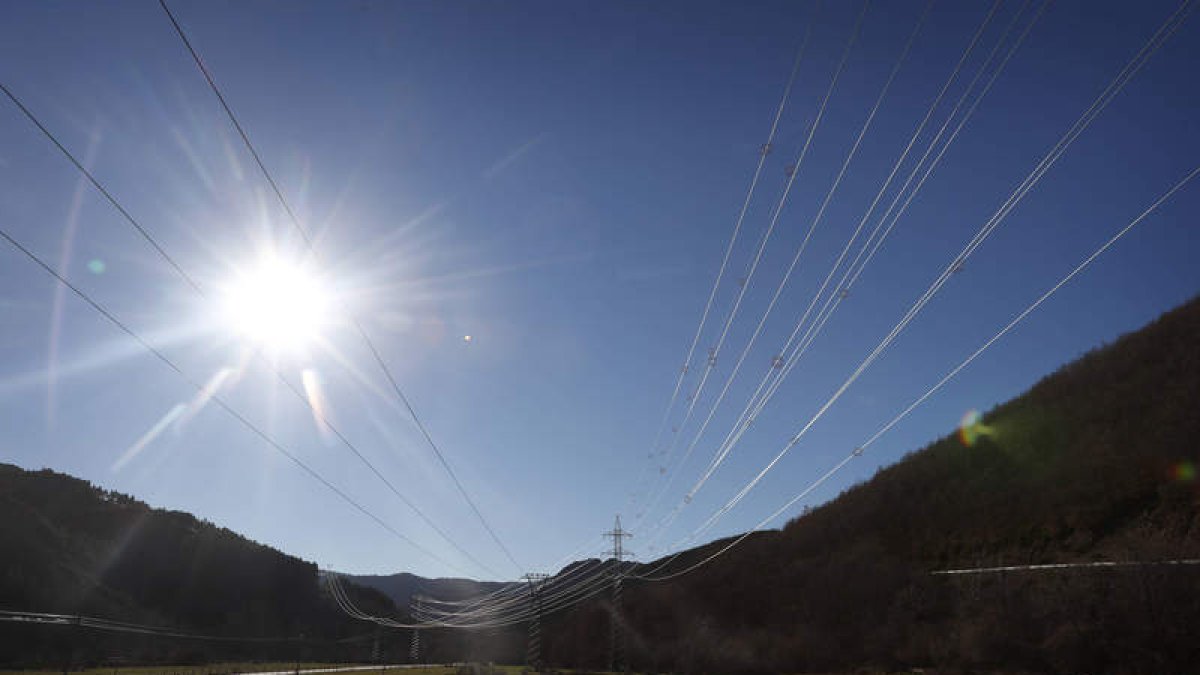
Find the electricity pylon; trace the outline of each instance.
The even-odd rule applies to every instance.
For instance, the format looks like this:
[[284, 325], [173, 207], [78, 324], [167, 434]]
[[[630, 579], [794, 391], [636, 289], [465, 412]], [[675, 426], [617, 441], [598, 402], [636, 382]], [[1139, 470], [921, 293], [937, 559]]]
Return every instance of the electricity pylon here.
[[521, 577], [528, 582], [532, 612], [532, 617], [529, 627], [527, 650], [527, 667], [536, 672], [541, 672], [543, 665], [541, 650], [541, 641], [540, 628], [542, 613], [542, 606], [541, 593], [544, 582], [550, 577], [546, 573], [527, 573]]
[[[418, 628], [413, 628], [409, 655], [411, 663], [419, 663], [420, 657], [420, 636]], [[419, 621], [416, 617], [420, 614], [421, 608], [421, 596], [413, 596], [410, 601], [410, 616], [414, 618], [414, 622]]]
[[613, 541], [613, 548], [605, 553], [613, 556], [615, 563], [612, 569], [612, 578], [613, 582], [612, 593], [611, 637], [610, 650], [610, 672], [626, 671], [624, 647], [623, 621], [621, 607], [621, 591], [623, 575], [622, 563], [625, 556], [633, 554], [624, 549], [623, 542], [624, 538], [634, 536], [630, 532], [623, 530], [621, 525], [620, 516], [617, 514], [613, 531], [602, 533], [606, 537], [611, 537]]

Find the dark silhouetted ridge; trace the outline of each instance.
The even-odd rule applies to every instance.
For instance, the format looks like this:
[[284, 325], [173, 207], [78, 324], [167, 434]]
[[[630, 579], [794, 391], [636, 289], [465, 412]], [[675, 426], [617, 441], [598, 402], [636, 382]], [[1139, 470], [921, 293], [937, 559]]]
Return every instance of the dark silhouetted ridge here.
[[[1200, 485], [1195, 477], [1200, 451], [1200, 299], [1195, 299], [1144, 327], [1057, 370], [1022, 395], [984, 414], [969, 446], [956, 430], [778, 530], [759, 533], [707, 566], [670, 582], [627, 582], [628, 649], [634, 669], [694, 672], [804, 672], [875, 667], [893, 670], [930, 666], [1046, 672], [1196, 672], [1200, 651], [1192, 628], [1200, 623], [1200, 566], [1167, 565], [955, 576], [931, 575], [938, 569], [1102, 560], [1153, 561], [1200, 558]], [[547, 642], [552, 661], [598, 667], [607, 663], [607, 601], [598, 600], [552, 623]], [[664, 572], [683, 569], [723, 546], [718, 541], [682, 554]]]

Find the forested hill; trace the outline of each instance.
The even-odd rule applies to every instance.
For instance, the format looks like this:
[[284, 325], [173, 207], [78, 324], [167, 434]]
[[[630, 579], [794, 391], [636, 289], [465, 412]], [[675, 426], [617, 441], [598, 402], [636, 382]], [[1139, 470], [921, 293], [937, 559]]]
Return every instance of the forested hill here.
[[[932, 666], [1048, 672], [1200, 672], [1200, 647], [1193, 630], [1200, 620], [1200, 567], [1161, 565], [959, 576], [931, 575], [935, 569], [1092, 560], [1149, 561], [1200, 557], [1200, 493], [1195, 471], [1200, 457], [1200, 302], [1198, 298], [1046, 377], [1025, 394], [990, 411], [972, 429], [956, 430], [777, 531], [762, 532], [696, 572], [666, 582], [627, 581], [625, 598], [629, 655], [634, 669], [723, 672], [810, 672], [875, 666], [892, 670]], [[553, 662], [605, 665], [608, 649], [602, 640], [580, 641], [580, 635], [600, 635], [609, 618], [605, 600], [552, 621], [546, 633]], [[682, 569], [722, 546], [719, 542], [683, 554], [662, 572]]]
[[[866, 667], [894, 671], [933, 667], [962, 671], [1131, 673], [1200, 672], [1200, 646], [1193, 627], [1200, 625], [1200, 566], [1161, 564], [954, 576], [931, 574], [945, 568], [1104, 560], [1148, 562], [1200, 558], [1200, 407], [1200, 303], [1199, 298], [1041, 380], [1029, 392], [987, 413], [975, 426], [954, 431], [779, 530], [760, 532], [705, 567], [667, 582], [627, 580], [621, 617], [631, 668], [641, 672], [844, 672]], [[182, 640], [0, 622], [0, 664], [68, 665], [120, 659], [165, 661], [279, 657], [366, 660], [373, 656], [372, 627], [342, 614], [320, 583], [317, 567], [180, 512], [163, 511], [61, 474], [0, 465], [0, 609], [89, 615], [221, 636], [294, 638], [277, 644]], [[605, 595], [548, 617], [543, 628], [546, 660], [557, 666], [604, 668], [609, 664], [611, 607]], [[429, 659], [519, 661], [524, 648], [521, 625], [505, 631], [430, 634]], [[385, 591], [346, 584], [357, 605], [368, 612], [404, 617], [384, 592], [403, 599], [418, 591], [444, 597], [472, 591], [465, 582], [398, 575], [361, 580]], [[686, 552], [656, 574], [681, 570], [723, 546], [718, 542]], [[384, 631], [381, 658], [404, 659], [408, 634]], [[634, 572], [645, 574], [659, 565], [650, 562]]]
[[[85, 615], [197, 633], [253, 639], [245, 643], [219, 641], [135, 639], [113, 633], [0, 623], [0, 663], [59, 664], [64, 660], [85, 663], [115, 654], [134, 660], [240, 654], [261, 657], [280, 652], [293, 659], [302, 645], [313, 656], [333, 652], [322, 645], [369, 630], [344, 615], [319, 583], [317, 566], [252, 541], [185, 513], [155, 509], [126, 495], [99, 489], [80, 479], [48, 470], [30, 471], [0, 463], [0, 610]], [[371, 611], [397, 615], [392, 603], [378, 592], [350, 585], [357, 604]], [[284, 638], [278, 643], [255, 642], [261, 638]]]
[[506, 584], [499, 582], [483, 582], [469, 579], [455, 578], [426, 578], [408, 573], [398, 573], [391, 575], [353, 575], [346, 577], [359, 585], [377, 590], [390, 598], [398, 607], [407, 608], [415, 596], [426, 596], [448, 601], [463, 600], [487, 594], [502, 588]]

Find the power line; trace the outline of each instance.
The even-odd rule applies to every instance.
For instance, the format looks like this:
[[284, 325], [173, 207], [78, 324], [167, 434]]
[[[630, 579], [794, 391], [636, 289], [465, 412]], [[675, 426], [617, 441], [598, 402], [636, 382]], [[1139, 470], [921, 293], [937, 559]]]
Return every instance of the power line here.
[[543, 603], [542, 592], [545, 581], [550, 577], [546, 573], [528, 573], [522, 577], [529, 583], [529, 599], [533, 615], [528, 628], [528, 635], [526, 665], [535, 672], [542, 672], [542, 663], [541, 625], [543, 610]]
[[287, 201], [250, 140], [246, 132], [234, 114], [212, 76], [164, 0], [159, 0], [159, 4], [172, 24], [177, 34], [187, 49], [241, 138], [287, 214], [309, 248], [312, 249], [313, 243], [310, 235], [300, 222]]
[[622, 609], [622, 584], [624, 576], [622, 566], [625, 555], [632, 555], [624, 549], [624, 538], [634, 536], [622, 528], [620, 516], [616, 515], [614, 530], [602, 534], [606, 537], [611, 537], [614, 546], [608, 553], [613, 556], [611, 609], [610, 618], [610, 645], [609, 672], [626, 671], [628, 667], [625, 661], [624, 619]]
[[[660, 531], [667, 527], [726, 459], [802, 356], [807, 346], [806, 342], [789, 354], [789, 349], [812, 309], [812, 302], [786, 342], [768, 367], [755, 391], [718, 448], [708, 467], [678, 505], [657, 526]], [[865, 213], [830, 273], [832, 275], [882, 197], [925, 126], [931, 118], [970, 54], [974, 49], [999, 8], [1002, 0], [996, 0], [982, 22], [916, 129]], [[1026, 2], [992, 49], [984, 63], [958, 100], [937, 133], [929, 142], [925, 152], [898, 193], [897, 200], [902, 195], [953, 119], [958, 110], [969, 97], [976, 84], [1003, 45], [1006, 37], [1017, 24], [1029, 0]], [[958, 125], [959, 130], [981, 99], [982, 93]], [[1007, 57], [991, 76], [993, 82], [1007, 62]], [[1009, 51], [1009, 57], [1014, 53], [1021, 39]], [[952, 135], [943, 148], [943, 152], [953, 140]], [[888, 212], [896, 206], [894, 200]], [[867, 243], [875, 236], [873, 231]], [[828, 283], [829, 275], [823, 287]]]
[[[379, 625], [399, 629], [415, 629], [421, 627], [436, 627], [466, 629], [493, 628], [509, 626], [536, 619], [537, 607], [531, 606], [520, 583], [507, 584], [497, 591], [469, 601], [447, 601], [423, 596], [420, 608], [415, 608], [411, 614], [414, 623], [407, 623], [388, 618], [369, 615], [355, 607], [346, 592], [335, 587], [340, 581], [334, 573], [327, 573], [331, 593], [347, 613], [354, 618], [371, 621]], [[574, 566], [562, 574], [548, 577], [539, 588], [538, 594], [543, 614], [567, 608], [594, 596], [611, 586], [613, 570], [602, 561], [594, 559]], [[569, 580], [597, 567], [601, 569], [574, 581]], [[465, 609], [440, 609], [465, 605]]]
[[[614, 570], [612, 565], [605, 565], [598, 559], [577, 566], [568, 572], [548, 579], [542, 592], [543, 614], [568, 608], [593, 597], [606, 590], [611, 590]], [[427, 626], [467, 629], [492, 628], [515, 625], [533, 619], [536, 613], [520, 595], [510, 600], [500, 602], [467, 615], [460, 613], [430, 611], [428, 603], [443, 604], [447, 603], [426, 598], [426, 606], [423, 612], [413, 617]], [[567, 585], [564, 580], [589, 568], [602, 568], [587, 577]], [[378, 617], [366, 617], [366, 619], [388, 626], [405, 627], [400, 623]], [[629, 577], [623, 563], [616, 568], [622, 577]]]
[[[746, 275], [727, 317], [706, 369], [692, 397], [680, 428], [687, 424], [708, 378], [715, 366], [715, 362], [737, 316], [742, 302], [777, 224], [822, 120], [829, 101], [839, 81], [852, 49], [858, 38], [862, 22], [869, 6], [869, 0], [864, 5], [857, 18], [845, 47], [818, 108], [815, 119], [810, 125], [804, 142], [792, 166], [784, 191], [775, 207], [765, 233], [747, 271]], [[797, 259], [806, 248], [814, 228], [810, 227], [797, 250]]]
[[[831, 278], [885, 194], [910, 152], [979, 41], [1003, 1], [996, 0], [983, 20], [919, 123], [912, 133], [906, 146], [896, 160], [872, 201], [864, 213], [823, 283], [818, 295], [826, 288]], [[795, 330], [778, 356], [772, 359], [757, 388], [740, 414], [736, 423], [723, 440], [708, 467], [686, 496], [693, 497], [723, 462], [765, 404], [770, 395], [760, 401], [759, 394], [770, 384], [774, 371], [779, 371], [776, 381], [786, 377], [796, 357], [785, 355], [795, 336]], [[930, 142], [924, 156], [917, 162], [914, 173], [918, 170], [973, 87], [969, 86], [948, 116], [942, 127]], [[845, 275], [829, 296], [839, 302], [845, 296]], [[828, 299], [818, 313], [814, 325], [823, 325], [821, 316], [829, 317], [824, 313], [829, 306]], [[811, 304], [797, 323], [797, 332], [813, 308]], [[882, 224], [882, 219], [864, 245], [863, 252]], [[861, 250], [849, 267], [853, 269], [862, 254]], [[908, 184], [907, 181], [898, 193], [903, 193]]]
[[[468, 600], [456, 601], [429, 599], [431, 605], [456, 609], [438, 609], [438, 607], [428, 607], [429, 613], [445, 617], [478, 617], [493, 614], [507, 607], [523, 605], [524, 590], [521, 582], [515, 582], [506, 585], [494, 592]], [[550, 586], [562, 587], [568, 580], [581, 574], [601, 563], [596, 559], [590, 559], [586, 562], [574, 564], [566, 571], [551, 577], [548, 582]]]
[[[382, 626], [400, 629], [429, 628], [436, 627], [440, 628], [463, 629], [499, 628], [524, 623], [532, 617], [532, 612], [528, 607], [516, 613], [498, 617], [492, 620], [480, 620], [459, 623], [445, 622], [434, 619], [424, 619], [419, 623], [405, 623], [382, 617], [371, 616], [359, 610], [341, 588], [341, 598], [339, 602], [344, 610], [354, 618], [373, 622]], [[553, 594], [554, 601], [544, 600], [543, 609], [543, 616], [568, 608], [610, 589], [610, 572], [602, 571], [568, 590]], [[330, 578], [331, 595], [339, 591], [333, 590], [338, 581]], [[431, 599], [425, 598], [423, 604]], [[547, 592], [547, 598], [553, 595]], [[552, 578], [549, 584], [555, 583]]]
[[665, 562], [646, 574], [634, 577], [645, 581], [663, 581], [679, 577], [703, 566], [732, 549], [747, 538], [767, 525], [841, 470], [854, 459], [863, 455], [866, 449], [931, 396], [1040, 306], [1050, 297], [1073, 279], [1178, 191], [1200, 174], [1199, 165], [1181, 179], [1130, 222], [1106, 241], [990, 338], [896, 416], [862, 444], [856, 447], [840, 461], [791, 499], [752, 528], [709, 556], [684, 569], [657, 577], [650, 576], [673, 562], [680, 554], [673, 555]]
[[[876, 241], [875, 236], [894, 209], [952, 121], [958, 110], [969, 97], [974, 88], [1002, 47], [1008, 34], [1018, 25], [1025, 8], [1030, 2], [1026, 0], [959, 99], [901, 187], [838, 285], [836, 293], [831, 293], [822, 309], [829, 307], [829, 313], [819, 314], [799, 342], [793, 345], [814, 305], [810, 304], [779, 353], [787, 355], [777, 369], [775, 363], [768, 369], [739, 420], [726, 436], [714, 460], [693, 489], [697, 490], [724, 461], [749, 428], [749, 423], [759, 415], [798, 363], [871, 258], [887, 234], [935, 168], [1015, 53], [1048, 4], [1044, 2], [1039, 11], [1012, 45], [991, 75], [980, 93], [970, 105], [906, 199], [900, 211], [896, 211], [883, 235]], [[860, 261], [861, 254], [870, 247], [872, 240], [876, 242], [870, 255]], [[860, 223], [860, 227], [875, 206], [875, 201]], [[980, 33], [990, 20], [990, 15], [980, 27]], [[886, 183], [877, 195], [877, 200], [886, 188]], [[893, 170], [900, 167], [898, 161]], [[952, 75], [946, 86], [954, 79]], [[849, 282], [845, 280], [853, 273]], [[971, 48], [963, 56], [964, 60]], [[829, 304], [836, 297], [836, 302]], [[759, 392], [764, 392], [759, 399]]]
[[[39, 130], [81, 173], [93, 186], [182, 278], [201, 298], [208, 298], [207, 293], [133, 216], [99, 180], [81, 163], [13, 92], [0, 83], [0, 89]], [[449, 544], [477, 566], [491, 574], [496, 574], [488, 566], [479, 561], [454, 540], [414, 503], [405, 496], [325, 415], [315, 414], [315, 419], [332, 433], [397, 497]], [[307, 397], [273, 365], [268, 362], [268, 367], [282, 384], [295, 396], [315, 413], [319, 413]], [[255, 354], [266, 360], [256, 348]]]
[[73, 626], [113, 632], [134, 633], [162, 637], [208, 641], [248, 643], [273, 643], [296, 642], [342, 643], [362, 639], [363, 635], [333, 641], [312, 639], [299, 636], [287, 637], [243, 637], [196, 633], [181, 631], [175, 628], [117, 621], [91, 616], [5, 610], [0, 610], [0, 622], [32, 624], [36, 625]]
[[1073, 563], [1056, 563], [1021, 565], [968, 568], [946, 569], [931, 571], [931, 575], [957, 576], [962, 575], [974, 575], [1013, 572], [1034, 572], [1085, 569], [1115, 569], [1137, 567], [1180, 566], [1195, 566], [1200, 565], [1200, 559], [1174, 559], [1155, 561], [1093, 561]]
[[768, 464], [732, 498], [716, 511], [696, 532], [703, 531], [744, 498], [778, 463], [862, 374], [876, 360], [947, 282], [964, 260], [973, 253], [1036, 184], [1077, 138], [1182, 23], [1191, 0], [1186, 1], [1165, 21], [1151, 38], [1126, 65], [1009, 196], [901, 319], [800, 430]]
[[[514, 586], [515, 592], [509, 594], [508, 598], [494, 597], [464, 610], [445, 610], [426, 606], [422, 615], [414, 618], [435, 622], [439, 625], [472, 626], [482, 625], [482, 622], [493, 622], [502, 617], [527, 616], [528, 608], [524, 596], [519, 587]], [[602, 566], [601, 560], [593, 560], [577, 565], [565, 573], [549, 577], [540, 592], [544, 604], [570, 595], [595, 580], [606, 576], [607, 572], [603, 570], [593, 573], [589, 576], [578, 579], [568, 584], [567, 580], [580, 575], [590, 569]], [[456, 603], [427, 598], [428, 604], [450, 606]]]
[[15, 95], [8, 87], [0, 82], [0, 89], [9, 99], [58, 149], [94, 187], [191, 287], [202, 294], [200, 287], [194, 279], [184, 271], [180, 265], [162, 248], [148, 232], [107, 190], [83, 164], [65, 147]]
[[779, 124], [789, 99], [811, 36], [814, 18], [806, 26], [804, 35], [778, 105], [765, 143], [760, 147], [758, 163], [753, 174], [716, 276], [674, 386], [668, 405], [659, 424], [651, 449], [656, 451], [682, 387], [717, 294], [742, 227], [747, 212], [758, 184], [766, 159], [772, 148]]
[[[406, 629], [437, 627], [470, 629], [495, 626], [502, 618], [518, 622], [531, 617], [524, 581], [505, 584], [498, 590], [480, 597], [464, 601], [449, 601], [423, 596], [420, 607], [414, 607], [410, 613], [413, 623], [369, 615], [355, 607], [345, 590], [340, 587], [340, 576], [333, 572], [324, 572], [331, 595], [352, 618], [370, 621], [389, 628]], [[554, 600], [554, 607], [561, 606], [560, 600], [565, 596], [579, 591], [573, 589], [607, 574], [603, 571], [579, 582], [566, 583], [567, 579], [579, 575], [600, 563], [593, 560], [575, 566], [567, 572], [547, 579], [542, 598], [545, 607]], [[464, 609], [439, 609], [463, 605]]]
[[[358, 319], [351, 316], [354, 326], [397, 396], [407, 410], [427, 443], [479, 521], [513, 566], [518, 570], [523, 569], [485, 517], [431, 436], [427, 428], [402, 390], [386, 362]], [[221, 92], [215, 80], [164, 0], [158, 0], [161, 7], [216, 97], [284, 209], [294, 227], [301, 235], [311, 255], [316, 259], [317, 253], [312, 238], [295, 213], [249, 138], [246, 132]]]
[[[750, 337], [741, 351], [718, 396], [712, 404], [706, 417], [692, 439], [678, 468], [682, 466], [693, 453], [715, 416], [758, 338], [797, 266], [810, 236], [823, 217], [889, 91], [929, 13], [934, 0], [928, 0], [872, 106], [841, 166], [813, 219], [803, 244], [798, 249]], [[690, 490], [658, 527], [659, 532], [663, 532], [694, 497], [696, 490]], [[668, 492], [679, 471], [673, 473], [664, 490]], [[823, 292], [823, 287], [816, 292], [816, 298]]]
[[[1186, 17], [1192, 0], [1184, 0], [1177, 10], [1167, 18], [1155, 33], [1125, 65], [1092, 103], [1078, 118], [992, 216], [982, 225], [977, 233], [879, 344], [805, 425], [761, 471], [738, 492], [679, 544], [683, 545], [699, 536], [743, 499], [762, 479], [799, 441], [848, 388], [881, 354], [950, 278], [961, 264], [1002, 221], [1092, 121], [1125, 86], [1147, 61], [1178, 28]], [[1006, 57], [1006, 62], [1037, 19], [1036, 15]], [[1045, 2], [1038, 15], [1046, 8]]]
[[898, 415], [881, 428], [860, 447], [864, 448], [868, 447], [931, 396], [993, 344], [1007, 333], [1029, 314], [1035, 310], [1047, 299], [1081, 272], [1097, 258], [1189, 182], [1200, 172], [1199, 167], [1189, 173], [1136, 218], [1097, 249], [1057, 283], [1019, 314], [1007, 325]]
[[[446, 560], [395, 529], [355, 500], [286, 448], [230, 405], [218, 393], [212, 393], [209, 399], [227, 413], [310, 476], [357, 510], [370, 518], [393, 535], [435, 560], [456, 569], [457, 565]], [[0, 237], [58, 281], [111, 323], [132, 338], [145, 349], [172, 370], [199, 393], [205, 393], [205, 385], [191, 378], [173, 361], [86, 293], [74, 284], [0, 227]]]
[[362, 325], [357, 319], [353, 319], [354, 324], [373, 355], [394, 391], [408, 411], [416, 425], [455, 485], [492, 539], [501, 549], [511, 564], [520, 570], [520, 565], [507, 547], [499, 537], [468, 493], [460, 480], [434, 441], [425, 425], [418, 416], [408, 398], [404, 395], [391, 371], [387, 366], [375, 345], [369, 338]]
[[[704, 386], [715, 367], [716, 361], [739, 311], [742, 302], [778, 222], [825, 113], [829, 101], [839, 81], [852, 49], [857, 41], [863, 20], [869, 7], [869, 0], [865, 0], [856, 19], [842, 54], [820, 103], [815, 117], [810, 126], [804, 142], [793, 163], [783, 192], [774, 209], [767, 227], [727, 316], [716, 344], [710, 351], [708, 363], [695, 390], [691, 395], [680, 429], [685, 428], [691, 418]], [[655, 495], [647, 510], [653, 510], [670, 484], [670, 480]], [[796, 259], [806, 248], [816, 223], [813, 223], [799, 247]], [[667, 453], [666, 464], [670, 462], [679, 438], [677, 434], [672, 440]], [[690, 447], [688, 453], [673, 469], [671, 481], [690, 456]]]

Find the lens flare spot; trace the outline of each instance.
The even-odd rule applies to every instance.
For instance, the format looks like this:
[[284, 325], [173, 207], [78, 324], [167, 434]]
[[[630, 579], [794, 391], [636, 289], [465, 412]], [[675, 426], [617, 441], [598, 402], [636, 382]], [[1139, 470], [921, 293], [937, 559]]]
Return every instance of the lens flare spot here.
[[463, 335], [463, 341], [466, 343], [471, 343], [473, 339], [472, 335]]
[[1185, 483], [1190, 483], [1195, 481], [1197, 474], [1197, 470], [1194, 463], [1186, 460], [1176, 463], [1172, 468], [1171, 473], [1173, 479], [1178, 482]]
[[318, 373], [313, 369], [307, 368], [302, 371], [301, 377], [303, 389], [313, 416], [314, 422], [323, 440], [327, 443], [333, 442], [332, 432], [329, 427], [329, 410]]
[[135, 458], [167, 428], [181, 416], [186, 410], [187, 406], [183, 404], [176, 404], [132, 445], [109, 467], [112, 472], [119, 472], [124, 466]]
[[87, 267], [90, 272], [96, 275], [102, 275], [106, 270], [106, 264], [103, 260], [97, 259], [93, 259], [87, 263]]
[[967, 447], [973, 447], [981, 437], [991, 433], [991, 429], [982, 422], [982, 417], [978, 410], [972, 409], [965, 412], [961, 420], [958, 431], [958, 437], [961, 443]]
[[223, 386], [233, 377], [237, 374], [236, 370], [230, 367], [222, 367], [215, 372], [189, 402], [185, 407], [184, 414], [180, 415], [173, 426], [173, 430], [177, 433], [181, 432], [205, 407], [220, 391]]

